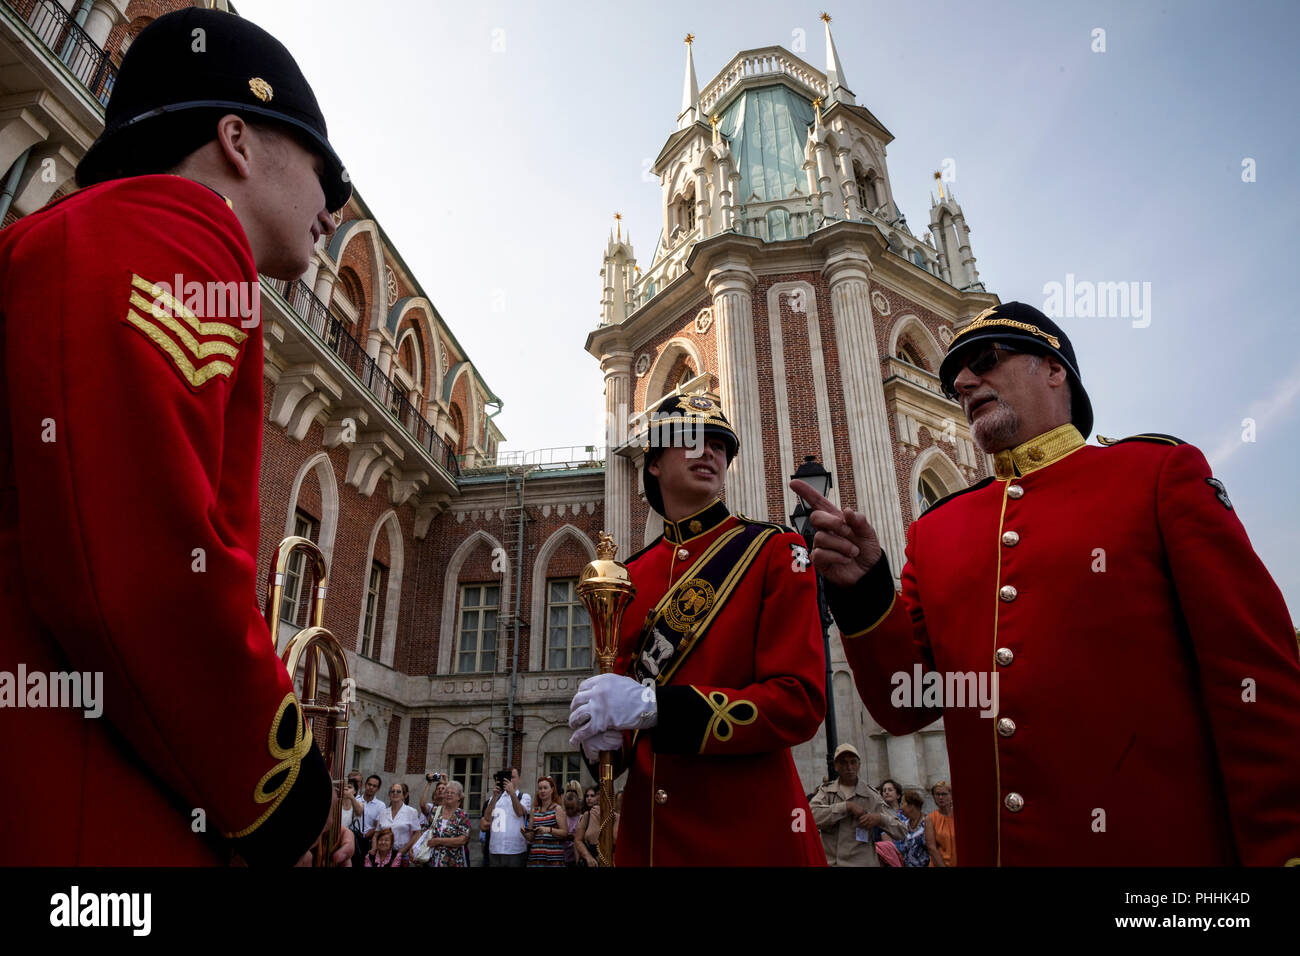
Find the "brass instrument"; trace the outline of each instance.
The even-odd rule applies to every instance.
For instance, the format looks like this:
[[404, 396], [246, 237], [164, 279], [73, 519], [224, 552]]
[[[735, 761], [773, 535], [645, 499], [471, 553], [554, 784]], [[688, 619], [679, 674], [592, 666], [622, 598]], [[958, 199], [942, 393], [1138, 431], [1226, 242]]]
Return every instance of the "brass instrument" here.
[[[327, 570], [324, 555], [316, 545], [304, 536], [290, 536], [282, 540], [276, 550], [269, 575], [265, 615], [273, 646], [278, 649], [280, 611], [289, 561], [295, 552], [303, 551], [314, 567], [315, 581], [308, 627], [300, 631], [288, 642], [280, 655], [292, 682], [300, 666], [304, 668], [301, 700], [297, 703], [310, 731], [314, 731], [316, 719], [327, 721], [324, 750], [326, 766], [336, 791], [330, 813], [328, 830], [313, 848], [315, 866], [328, 866], [341, 841], [341, 804], [343, 777], [345, 772], [348, 717], [348, 701], [352, 695], [352, 683], [343, 647], [337, 638], [323, 626], [324, 605], [327, 589]], [[319, 665], [322, 658], [329, 676], [329, 695], [327, 700], [318, 700]]]
[[[590, 616], [600, 673], [611, 673], [614, 669], [623, 614], [637, 592], [631, 581], [626, 566], [613, 560], [617, 549], [615, 541], [602, 530], [597, 548], [597, 558], [585, 566], [577, 585], [577, 592]], [[615, 805], [613, 789], [613, 752], [602, 751], [600, 755], [600, 798], [601, 818], [598, 845], [598, 862], [601, 867], [613, 866], [613, 821]]]

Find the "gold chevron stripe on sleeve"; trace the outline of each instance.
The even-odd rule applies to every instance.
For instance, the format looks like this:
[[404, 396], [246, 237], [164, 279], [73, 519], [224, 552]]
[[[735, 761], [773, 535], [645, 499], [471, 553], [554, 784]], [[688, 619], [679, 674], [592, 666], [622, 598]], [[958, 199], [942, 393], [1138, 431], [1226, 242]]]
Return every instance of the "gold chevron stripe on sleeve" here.
[[221, 335], [231, 339], [237, 344], [242, 343], [249, 335], [229, 323], [215, 322], [203, 322], [189, 309], [162, 288], [136, 274], [132, 275], [132, 285], [151, 296], [153, 301], [147, 305], [149, 312], [168, 311], [184, 320], [196, 332], [202, 335]]
[[197, 358], [201, 360], [215, 354], [225, 355], [233, 359], [239, 356], [239, 347], [229, 342], [221, 340], [206, 341], [201, 343], [183, 326], [164, 309], [133, 291], [130, 299], [130, 303], [175, 333], [185, 347]]
[[128, 309], [126, 320], [142, 332], [169, 356], [192, 387], [199, 387], [215, 376], [222, 375], [229, 377], [233, 371], [233, 365], [224, 361], [211, 361], [198, 370], [177, 344], [159, 328], [141, 316], [132, 309]]

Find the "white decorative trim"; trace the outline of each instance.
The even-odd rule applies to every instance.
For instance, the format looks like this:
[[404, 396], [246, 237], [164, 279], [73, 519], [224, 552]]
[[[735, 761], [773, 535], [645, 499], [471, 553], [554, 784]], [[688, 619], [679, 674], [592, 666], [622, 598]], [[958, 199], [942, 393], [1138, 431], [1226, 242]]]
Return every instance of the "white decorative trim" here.
[[327, 573], [333, 566], [332, 562], [333, 550], [338, 525], [339, 507], [339, 496], [337, 483], [331, 460], [326, 452], [321, 451], [304, 462], [298, 471], [292, 484], [284, 526], [284, 536], [293, 535], [294, 519], [302, 484], [309, 471], [316, 470], [321, 498], [320, 531], [318, 537], [318, 544], [325, 558]]
[[938, 374], [938, 370], [945, 354], [945, 350], [925, 325], [915, 314], [905, 313], [898, 318], [891, 327], [888, 342], [888, 355], [892, 357], [896, 355], [900, 339], [906, 334], [911, 334], [917, 345], [926, 353], [925, 357], [930, 363], [934, 374]]
[[[784, 474], [791, 473], [802, 461], [802, 454], [796, 458], [793, 446], [780, 316], [780, 299], [782, 295], [789, 296], [794, 311], [794, 298], [801, 298], [807, 323], [807, 335], [813, 381], [813, 390], [816, 397], [820, 459], [824, 466], [834, 474], [837, 466], [828, 396], [824, 356], [822, 349], [815, 291], [809, 282], [799, 280], [776, 283], [767, 290], [767, 309], [773, 372], [773, 382], [781, 465]], [[783, 479], [782, 486], [784, 509], [780, 522], [784, 524], [797, 505], [796, 497]], [[839, 505], [839, 489], [833, 484], [827, 496], [834, 504]]]
[[878, 290], [871, 291], [871, 302], [877, 313], [882, 316], [887, 316], [891, 314], [891, 307], [887, 298], [883, 293]]
[[[479, 544], [486, 544], [490, 550], [500, 549], [504, 555], [505, 567], [500, 576], [501, 599], [498, 614], [498, 621], [510, 607], [510, 589], [512, 577], [509, 554], [495, 537], [480, 529], [465, 539], [457, 548], [447, 563], [444, 576], [440, 623], [437, 674], [441, 676], [452, 676], [451, 665], [453, 647], [456, 642], [457, 630], [456, 626], [458, 578], [461, 567]], [[498, 671], [502, 669], [504, 663], [498, 653]], [[501, 644], [498, 633], [498, 651]]]
[[390, 310], [393, 307], [399, 298], [399, 289], [395, 273], [390, 265], [385, 265], [385, 276], [387, 296], [387, 305]]
[[951, 345], [954, 335], [951, 329], [947, 324], [940, 325], [938, 336], [945, 348]]
[[385, 595], [383, 631], [380, 636], [381, 652], [380, 662], [390, 667], [394, 666], [397, 624], [399, 616], [404, 560], [404, 550], [401, 530], [395, 511], [390, 508], [377, 520], [372, 528], [360, 579], [362, 583], [359, 615], [355, 646], [360, 650], [365, 618], [365, 600], [377, 539], [381, 529], [387, 527], [389, 550], [388, 582]]
[[663, 348], [648, 374], [645, 398], [642, 407], [654, 402], [666, 391], [668, 375], [679, 356], [686, 355], [694, 365], [696, 375], [703, 374], [708, 370], [704, 367], [699, 350], [689, 339], [678, 337], [670, 340]]
[[713, 322], [713, 313], [711, 307], [704, 307], [697, 315], [694, 321], [694, 326], [697, 333], [704, 334], [708, 332]]
[[547, 569], [552, 556], [566, 538], [571, 537], [579, 541], [591, 561], [596, 559], [595, 546], [587, 535], [571, 524], [566, 524], [554, 532], [538, 550], [532, 573], [531, 630], [528, 668], [532, 671], [541, 671], [544, 667], [544, 649], [548, 618], [546, 613]]
[[932, 445], [916, 457], [911, 469], [908, 487], [909, 500], [913, 511], [913, 520], [916, 519], [916, 491], [920, 476], [926, 470], [933, 470], [943, 483], [944, 495], [950, 494], [968, 487], [968, 482], [951, 459], [936, 446]]
[[634, 369], [635, 375], [639, 378], [644, 376], [650, 369], [652, 358], [649, 353], [642, 353], [637, 357]]

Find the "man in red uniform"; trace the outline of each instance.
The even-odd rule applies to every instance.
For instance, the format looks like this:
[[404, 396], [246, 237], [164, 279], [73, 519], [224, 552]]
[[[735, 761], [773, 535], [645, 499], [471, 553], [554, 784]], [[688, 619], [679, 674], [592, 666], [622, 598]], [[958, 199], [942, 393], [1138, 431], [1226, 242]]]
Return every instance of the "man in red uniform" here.
[[[258, 27], [229, 13], [192, 9], [161, 17], [141, 32], [123, 61], [103, 132], [78, 168], [80, 190], [0, 232], [0, 646], [0, 761], [33, 779], [58, 782], [42, 794], [42, 826], [11, 826], [0, 844], [2, 864], [224, 864], [234, 849], [250, 865], [298, 862], [325, 826], [333, 789], [257, 607], [263, 344], [255, 313], [258, 271], [287, 280], [304, 272], [316, 239], [333, 228], [327, 210], [342, 206], [351, 192], [309, 85], [286, 49]], [[102, 717], [65, 706], [33, 706], [31, 680], [59, 674], [102, 688]], [[335, 862], [346, 861], [352, 845], [346, 830]]]
[[721, 500], [725, 472], [740, 443], [712, 395], [671, 396], [654, 413], [644, 468], [646, 499], [665, 519], [664, 535], [626, 562], [636, 594], [624, 617], [616, 672], [584, 680], [572, 702], [573, 739], [594, 759], [596, 751], [622, 749], [630, 773], [624, 790], [615, 861], [618, 866], [825, 865], [824, 853], [789, 747], [812, 738], [825, 716], [824, 662], [815, 583], [802, 538], [789, 529], [731, 514]]
[[[1279, 865], [1300, 862], [1300, 662], [1284, 598], [1257, 557], [1224, 489], [1197, 448], [1165, 435], [1144, 435], [1087, 446], [1093, 415], [1068, 338], [1032, 306], [1009, 302], [986, 311], [957, 333], [940, 370], [941, 383], [962, 406], [979, 447], [994, 457], [995, 475], [939, 502], [910, 525], [900, 596], [875, 535], [861, 514], [840, 511], [800, 482], [791, 485], [817, 507], [814, 561], [822, 573], [858, 689], [874, 718], [892, 735], [914, 732], [943, 714], [957, 807], [957, 849], [962, 865]], [[969, 688], [992, 680], [995, 702], [990, 710], [970, 699]]]

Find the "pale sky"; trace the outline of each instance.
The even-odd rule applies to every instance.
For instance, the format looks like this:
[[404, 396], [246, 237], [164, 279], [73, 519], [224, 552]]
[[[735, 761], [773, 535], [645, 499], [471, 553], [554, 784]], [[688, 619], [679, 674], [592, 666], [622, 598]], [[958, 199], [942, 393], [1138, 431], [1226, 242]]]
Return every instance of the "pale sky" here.
[[[1299, 142], [1294, 103], [1300, 72], [1290, 47], [1300, 30], [1300, 5], [1292, 2], [858, 2], [829, 8], [847, 85], [896, 137], [887, 150], [892, 190], [915, 233], [926, 231], [933, 172], [950, 159], [981, 277], [990, 293], [1043, 308], [1050, 283], [1137, 283], [1149, 312], [1139, 317], [1069, 317], [1058, 320], [1073, 340], [1101, 435], [1167, 432], [1199, 446], [1212, 461], [1262, 558], [1300, 619], [1300, 507], [1294, 489], [1300, 430], [1300, 364], [1292, 318]], [[239, 11], [286, 42], [314, 86], [339, 151], [358, 189], [505, 409], [496, 419], [513, 450], [600, 443], [603, 383], [596, 361], [582, 346], [598, 319], [602, 254], [615, 210], [622, 212], [642, 268], [647, 268], [661, 220], [659, 186], [642, 173], [674, 127], [682, 96], [685, 33], [692, 32], [700, 89], [740, 50], [778, 44], [825, 69], [821, 6], [790, 2], [516, 3], [455, 4], [390, 0], [235, 0]], [[1247, 159], [1256, 181], [1242, 182]]]

